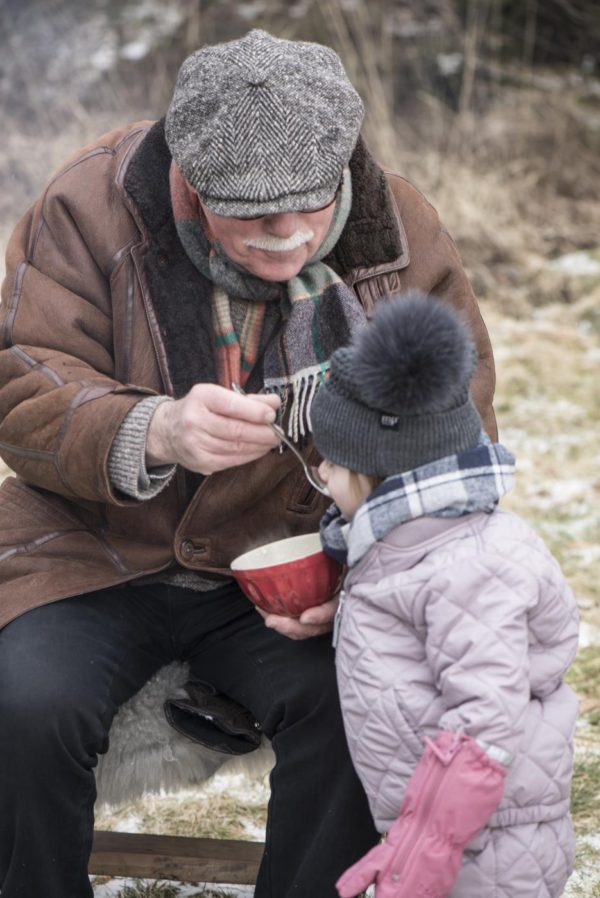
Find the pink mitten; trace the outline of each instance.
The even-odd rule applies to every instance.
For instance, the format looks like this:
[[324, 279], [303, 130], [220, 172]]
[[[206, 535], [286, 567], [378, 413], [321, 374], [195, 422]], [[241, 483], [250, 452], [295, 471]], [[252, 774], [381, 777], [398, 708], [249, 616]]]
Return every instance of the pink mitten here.
[[389, 830], [386, 842], [375, 847], [341, 876], [336, 884], [340, 898], [352, 898], [375, 881], [375, 898], [445, 898], [455, 881], [460, 865], [464, 848], [485, 824], [502, 799], [505, 767], [489, 757], [475, 741], [466, 735], [441, 731], [434, 743], [427, 739], [425, 751], [409, 782], [398, 818]]
[[[345, 872], [337, 881], [336, 887], [341, 898], [353, 898], [374, 882], [380, 882], [381, 872], [388, 869], [394, 853], [394, 845], [387, 841], [372, 848], [368, 853]], [[393, 892], [385, 890], [385, 883], [377, 892], [379, 898], [385, 898]]]

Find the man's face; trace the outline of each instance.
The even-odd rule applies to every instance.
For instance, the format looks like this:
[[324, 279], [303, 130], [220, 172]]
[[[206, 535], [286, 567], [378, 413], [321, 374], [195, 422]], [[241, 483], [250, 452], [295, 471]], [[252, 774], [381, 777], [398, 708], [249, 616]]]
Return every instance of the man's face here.
[[249, 219], [227, 217], [216, 214], [200, 203], [210, 230], [209, 239], [219, 242], [229, 259], [261, 279], [276, 282], [284, 282], [295, 276], [315, 253], [323, 241], [331, 224], [335, 208], [335, 195], [326, 206], [313, 211], [276, 213]]

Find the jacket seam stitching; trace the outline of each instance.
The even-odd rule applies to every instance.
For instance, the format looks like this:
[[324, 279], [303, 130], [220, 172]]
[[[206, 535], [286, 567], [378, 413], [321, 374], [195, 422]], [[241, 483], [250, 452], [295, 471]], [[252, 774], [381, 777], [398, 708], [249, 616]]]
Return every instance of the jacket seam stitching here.
[[127, 132], [115, 146], [113, 149], [115, 153], [127, 142], [137, 136], [138, 134], [146, 132], [149, 130], [148, 126], [140, 126], [142, 127], [135, 128]]
[[122, 573], [127, 574], [134, 572], [126, 566], [118, 552], [108, 541], [103, 533], [98, 530], [91, 530], [87, 531], [96, 538], [105, 554], [110, 558], [113, 563]]
[[8, 309], [3, 328], [2, 343], [5, 347], [12, 345], [13, 341], [12, 331], [21, 294], [25, 273], [30, 264], [24, 259], [19, 265], [16, 273]]
[[21, 544], [11, 548], [0, 554], [0, 562], [5, 560], [18, 554], [22, 554], [30, 552], [55, 539], [66, 533], [76, 532], [76, 528], [64, 528], [66, 529], [55, 530], [44, 536], [30, 542]]
[[130, 379], [131, 361], [133, 350], [133, 323], [134, 311], [133, 307], [134, 287], [134, 266], [130, 260], [127, 283], [127, 296], [125, 314], [124, 355], [123, 353], [125, 371], [123, 373], [124, 381], [128, 383]]
[[165, 391], [170, 395], [174, 395], [174, 389], [170, 372], [168, 356], [161, 333], [150, 291], [148, 289], [143, 274], [143, 263], [138, 264], [137, 252], [139, 252], [141, 244], [137, 244], [132, 250], [131, 256], [140, 288], [144, 308], [155, 353], [158, 361], [161, 377], [164, 383]]
[[126, 243], [117, 250], [109, 261], [106, 271], [106, 275], [109, 280], [111, 280], [121, 266], [127, 259], [130, 254], [132, 247], [136, 245], [139, 241], [139, 234], [137, 238], [133, 238]]
[[67, 430], [70, 425], [76, 410], [87, 401], [85, 397], [96, 389], [102, 390], [97, 397], [90, 398], [101, 398], [113, 391], [114, 387], [104, 387], [88, 382], [84, 381], [79, 383], [81, 388], [71, 401], [65, 413], [61, 427], [57, 436], [54, 450], [55, 464], [58, 473], [63, 483], [67, 489], [71, 489], [59, 459], [60, 450], [64, 441]]
[[[33, 260], [36, 251], [39, 238], [43, 229], [46, 225], [46, 221], [42, 209], [40, 212], [40, 217], [37, 226], [28, 246], [28, 259]], [[45, 194], [44, 196], [44, 202], [45, 200]]]
[[69, 165], [59, 171], [49, 182], [43, 196], [43, 203], [45, 201], [47, 194], [52, 186], [65, 175], [82, 163], [87, 161], [100, 155], [110, 155], [114, 156], [116, 153], [116, 148], [112, 148], [104, 145], [98, 146], [72, 161]]
[[53, 452], [50, 450], [41, 450], [29, 449], [25, 447], [21, 447], [4, 441], [0, 441], [0, 448], [19, 457], [26, 458], [49, 461], [53, 461]]
[[37, 361], [18, 345], [14, 344], [10, 347], [9, 351], [31, 370], [37, 370], [54, 383], [59, 386], [65, 386], [65, 381], [53, 369], [41, 362]]
[[79, 157], [66, 167], [60, 170], [49, 182], [42, 196], [41, 202], [40, 221], [37, 227], [32, 246], [31, 257], [37, 245], [37, 240], [42, 228], [45, 223], [44, 210], [48, 194], [53, 185], [63, 177], [79, 165], [97, 156], [108, 155], [115, 157], [118, 151], [125, 142], [144, 130], [144, 128], [139, 128], [127, 133], [113, 148], [105, 145], [98, 146]]

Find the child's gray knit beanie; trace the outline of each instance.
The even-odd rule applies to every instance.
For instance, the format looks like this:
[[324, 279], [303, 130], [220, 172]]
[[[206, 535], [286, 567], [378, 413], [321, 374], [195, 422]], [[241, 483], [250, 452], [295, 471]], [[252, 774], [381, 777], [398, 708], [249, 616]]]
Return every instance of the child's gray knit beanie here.
[[349, 346], [338, 349], [332, 355], [330, 376], [314, 397], [311, 412], [311, 423], [316, 447], [324, 458], [358, 472], [383, 477], [408, 471], [435, 460], [475, 447], [480, 439], [481, 419], [469, 396], [469, 384], [476, 362], [477, 354], [466, 327], [459, 315], [444, 303], [416, 292], [395, 296], [381, 303], [368, 323], [357, 333]]
[[261, 30], [252, 30], [241, 39], [202, 48], [183, 61], [164, 126], [167, 144], [181, 172], [209, 209], [222, 216], [251, 217], [270, 213], [317, 209], [333, 198], [357, 140], [363, 117], [363, 103], [346, 75], [340, 59], [332, 49], [315, 43], [278, 39]]

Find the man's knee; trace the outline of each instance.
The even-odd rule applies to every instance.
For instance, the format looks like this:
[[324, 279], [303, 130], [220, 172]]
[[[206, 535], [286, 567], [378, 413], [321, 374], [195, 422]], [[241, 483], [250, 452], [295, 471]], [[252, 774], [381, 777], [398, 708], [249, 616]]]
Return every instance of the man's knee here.
[[7, 737], [0, 740], [3, 750], [10, 754], [12, 745], [17, 752], [23, 753], [44, 745], [48, 750], [54, 741], [75, 749], [82, 743], [82, 734], [98, 728], [92, 721], [99, 718], [101, 696], [94, 693], [89, 679], [78, 674], [67, 658], [39, 657], [24, 652], [17, 639], [3, 638], [0, 642], [0, 732]]
[[[0, 692], [0, 731], [8, 738], [0, 740], [8, 751], [12, 744], [16, 751], [22, 753], [42, 745], [49, 749], [53, 741], [60, 741], [63, 745], [80, 743], [80, 732], [89, 725], [90, 708], [86, 697], [80, 689], [65, 687], [64, 677], [60, 674], [55, 677], [45, 675], [42, 680], [36, 675], [35, 668], [17, 682], [13, 680], [9, 688], [3, 688]], [[2, 663], [0, 663], [0, 679], [2, 676]]]

